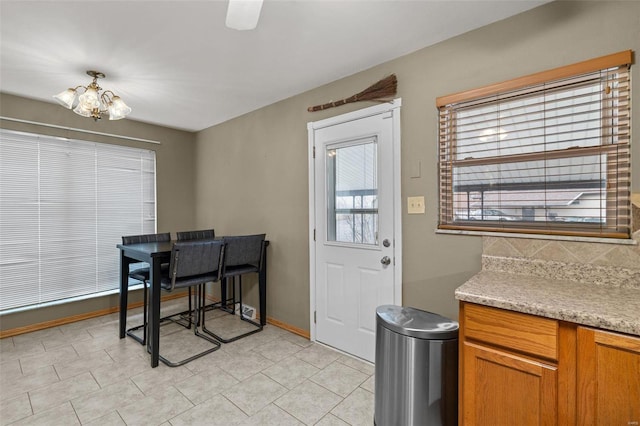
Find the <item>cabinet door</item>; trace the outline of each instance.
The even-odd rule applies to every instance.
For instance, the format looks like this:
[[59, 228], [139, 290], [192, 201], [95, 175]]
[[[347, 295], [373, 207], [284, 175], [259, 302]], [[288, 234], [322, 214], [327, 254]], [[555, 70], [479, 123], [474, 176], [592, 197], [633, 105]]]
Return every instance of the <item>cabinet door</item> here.
[[578, 378], [577, 382], [578, 424], [586, 426], [591, 425], [640, 425], [640, 338], [592, 329], [584, 327], [578, 327]]
[[476, 425], [496, 426], [501, 425], [557, 425], [557, 367], [491, 348], [465, 342], [463, 348], [463, 424], [467, 426]]

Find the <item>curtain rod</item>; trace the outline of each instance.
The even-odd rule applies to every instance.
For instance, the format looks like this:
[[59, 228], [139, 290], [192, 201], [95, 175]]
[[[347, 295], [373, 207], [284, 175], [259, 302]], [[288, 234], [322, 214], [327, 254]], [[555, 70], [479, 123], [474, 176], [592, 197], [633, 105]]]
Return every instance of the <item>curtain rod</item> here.
[[33, 121], [14, 118], [2, 116], [0, 116], [0, 119], [10, 121], [53, 128], [67, 130], [77, 132], [98, 135], [141, 142], [157, 144], [161, 144], [161, 142], [153, 140], [139, 138], [127, 136], [101, 132], [87, 130], [76, 128], [61, 126], [52, 124]]

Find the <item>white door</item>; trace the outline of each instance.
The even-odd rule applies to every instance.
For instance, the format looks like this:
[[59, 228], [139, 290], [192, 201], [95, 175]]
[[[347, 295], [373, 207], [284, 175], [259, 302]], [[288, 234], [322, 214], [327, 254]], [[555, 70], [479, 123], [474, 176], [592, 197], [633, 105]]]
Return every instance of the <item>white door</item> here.
[[399, 99], [393, 103], [381, 105], [330, 119], [309, 124], [310, 141], [316, 154], [312, 159], [313, 177], [309, 189], [313, 191], [311, 228], [315, 230], [315, 241], [311, 241], [311, 276], [312, 308], [315, 321], [312, 325], [312, 339], [369, 361], [375, 361], [375, 307], [385, 304], [401, 304], [400, 254], [399, 153]]

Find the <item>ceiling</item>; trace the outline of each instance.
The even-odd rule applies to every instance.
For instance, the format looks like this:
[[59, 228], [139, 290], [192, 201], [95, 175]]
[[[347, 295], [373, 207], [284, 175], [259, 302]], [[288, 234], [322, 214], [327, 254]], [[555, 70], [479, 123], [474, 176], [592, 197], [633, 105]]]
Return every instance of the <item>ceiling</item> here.
[[88, 84], [91, 80], [84, 72], [92, 68], [106, 74], [100, 85], [118, 94], [133, 110], [130, 119], [191, 131], [203, 129], [463, 33], [535, 7], [550, 0], [405, 1], [401, 0], [265, 0], [257, 28], [248, 32], [225, 28], [226, 1], [116, 1], [112, 0], [58, 1], [0, 1], [0, 88], [2, 92], [55, 103], [52, 96], [69, 87]]

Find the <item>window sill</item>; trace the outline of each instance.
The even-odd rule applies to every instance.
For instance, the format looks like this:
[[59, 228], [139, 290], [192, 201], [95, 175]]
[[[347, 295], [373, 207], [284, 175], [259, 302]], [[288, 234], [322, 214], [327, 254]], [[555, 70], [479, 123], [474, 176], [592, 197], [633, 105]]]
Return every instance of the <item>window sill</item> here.
[[535, 234], [503, 233], [499, 232], [456, 230], [450, 230], [436, 229], [435, 233], [438, 234], [459, 235], [476, 236], [487, 236], [513, 238], [536, 239], [547, 240], [566, 241], [614, 244], [621, 245], [638, 245], [640, 242], [632, 238], [628, 239], [602, 238], [589, 237], [569, 236]]
[[[13, 308], [0, 311], [0, 316], [12, 314], [47, 307], [65, 304], [90, 299], [108, 296], [115, 294], [119, 294], [120, 291], [118, 286], [118, 288], [95, 293], [67, 298], [46, 302]], [[137, 290], [143, 288], [143, 283], [129, 286], [129, 291]]]

